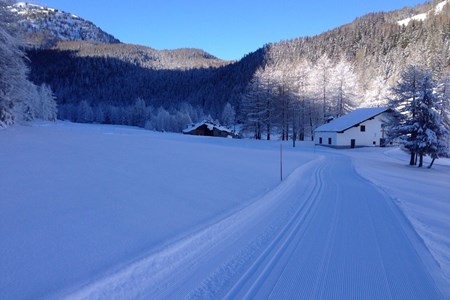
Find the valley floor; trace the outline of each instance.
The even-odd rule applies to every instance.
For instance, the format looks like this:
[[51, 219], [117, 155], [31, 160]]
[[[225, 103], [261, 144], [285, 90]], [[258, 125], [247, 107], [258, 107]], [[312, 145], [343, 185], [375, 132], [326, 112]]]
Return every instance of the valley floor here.
[[441, 299], [449, 297], [449, 274], [450, 228], [448, 199], [450, 164], [442, 159], [433, 169], [419, 170], [407, 167], [402, 152], [395, 149], [371, 149], [337, 150], [315, 147], [307, 142], [294, 149], [285, 144], [284, 162], [285, 180], [279, 184], [279, 142], [267, 142], [189, 137], [116, 127], [79, 125], [59, 123], [51, 126], [17, 127], [0, 132], [0, 143], [6, 146], [0, 150], [0, 190], [7, 192], [0, 202], [0, 298], [89, 298], [178, 299], [182, 298], [273, 299], [299, 298], [312, 299]]

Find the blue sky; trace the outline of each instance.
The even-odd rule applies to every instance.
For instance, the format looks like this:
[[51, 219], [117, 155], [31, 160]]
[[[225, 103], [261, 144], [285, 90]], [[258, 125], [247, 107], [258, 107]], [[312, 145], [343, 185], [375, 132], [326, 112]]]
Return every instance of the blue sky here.
[[202, 49], [222, 59], [238, 59], [250, 52], [254, 51], [267, 43], [299, 37], [315, 35], [349, 22], [367, 13], [377, 11], [388, 11], [418, 4], [425, 2], [425, 0], [312, 0], [306, 1], [294, 0], [132, 0], [40, 0], [28, 2], [40, 4], [70, 12], [91, 21], [123, 42], [144, 45], [159, 49], [171, 49], [187, 47]]

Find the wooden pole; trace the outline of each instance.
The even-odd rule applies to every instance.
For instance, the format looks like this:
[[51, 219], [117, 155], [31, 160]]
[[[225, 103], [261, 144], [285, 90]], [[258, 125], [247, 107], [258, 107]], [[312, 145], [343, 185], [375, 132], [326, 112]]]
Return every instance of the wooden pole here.
[[280, 176], [282, 182], [283, 180], [283, 170], [282, 155], [282, 144], [280, 144]]

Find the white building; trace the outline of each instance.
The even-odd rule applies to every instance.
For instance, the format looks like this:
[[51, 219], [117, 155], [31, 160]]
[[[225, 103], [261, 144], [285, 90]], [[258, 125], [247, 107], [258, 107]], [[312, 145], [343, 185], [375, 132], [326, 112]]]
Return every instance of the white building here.
[[316, 145], [321, 145], [339, 148], [352, 148], [366, 146], [384, 146], [385, 136], [383, 125], [391, 111], [391, 109], [384, 107], [377, 108], [363, 108], [355, 110], [348, 114], [334, 120], [315, 129], [314, 141]]

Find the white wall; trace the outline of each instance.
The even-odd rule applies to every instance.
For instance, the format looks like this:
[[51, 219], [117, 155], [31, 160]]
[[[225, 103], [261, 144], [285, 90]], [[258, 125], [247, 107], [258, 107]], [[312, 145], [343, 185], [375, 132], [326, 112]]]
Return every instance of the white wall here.
[[[356, 147], [361, 146], [380, 146], [380, 139], [382, 136], [381, 126], [382, 124], [382, 115], [380, 115], [371, 120], [368, 120], [362, 123], [357, 127], [353, 127], [347, 130], [343, 133], [337, 133], [337, 146], [351, 146], [351, 139], [355, 139]], [[361, 125], [365, 126], [365, 132], [361, 132]]]
[[[360, 123], [357, 127], [353, 127], [349, 129], [342, 133], [330, 132], [316, 132], [314, 142], [315, 140], [315, 144], [320, 145], [319, 141], [322, 136], [322, 145], [328, 145], [328, 138], [332, 138], [332, 142], [331, 146], [344, 147], [351, 147], [351, 140], [355, 139], [355, 147], [366, 146], [380, 146], [380, 138], [382, 138], [382, 133], [381, 128], [383, 117], [383, 113], [373, 119]], [[365, 125], [365, 132], [361, 132], [361, 125]]]
[[[314, 139], [316, 145], [330, 145], [328, 144], [328, 140], [330, 137], [332, 142], [331, 146], [336, 146], [337, 137], [337, 133], [335, 132], [316, 132]], [[322, 138], [322, 143], [320, 143], [320, 138]]]

